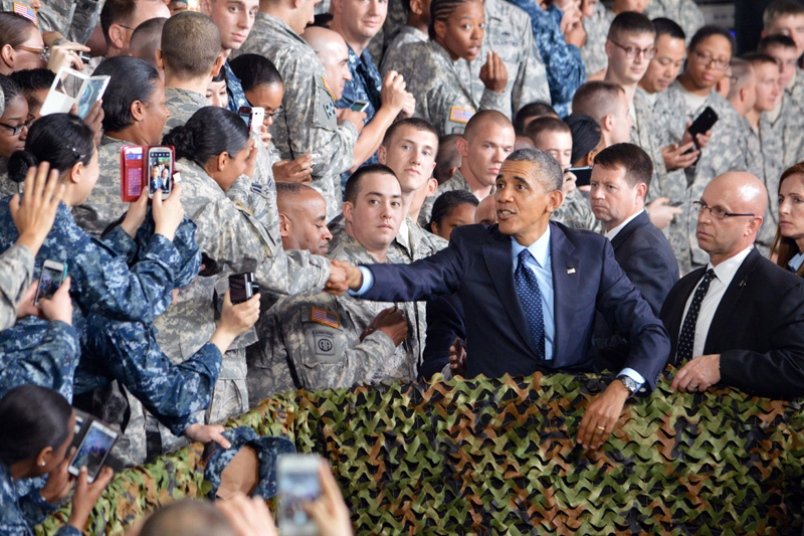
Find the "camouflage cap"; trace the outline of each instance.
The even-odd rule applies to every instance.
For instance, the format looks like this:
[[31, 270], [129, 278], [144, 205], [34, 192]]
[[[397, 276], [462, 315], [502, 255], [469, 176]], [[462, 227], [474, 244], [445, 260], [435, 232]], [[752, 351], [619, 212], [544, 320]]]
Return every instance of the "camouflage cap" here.
[[231, 442], [231, 447], [226, 450], [213, 442], [209, 448], [205, 457], [207, 459], [204, 474], [204, 480], [212, 486], [208, 494], [209, 498], [214, 500], [218, 495], [218, 491], [221, 486], [224, 471], [240, 452], [243, 447], [250, 447], [255, 451], [258, 462], [259, 480], [251, 495], [267, 499], [277, 495], [277, 485], [276, 464], [279, 454], [296, 453], [295, 445], [287, 439], [282, 437], [259, 437], [253, 429], [244, 426], [227, 430], [222, 434]]

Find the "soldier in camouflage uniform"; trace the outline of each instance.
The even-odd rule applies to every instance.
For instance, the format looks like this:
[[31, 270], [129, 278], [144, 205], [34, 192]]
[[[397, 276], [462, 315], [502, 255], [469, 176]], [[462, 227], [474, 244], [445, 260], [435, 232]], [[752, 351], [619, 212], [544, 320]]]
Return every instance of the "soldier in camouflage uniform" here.
[[545, 66], [552, 104], [561, 117], [569, 114], [571, 101], [575, 92], [586, 80], [587, 75], [579, 47], [567, 42], [560, 28], [560, 21], [563, 14], [554, 2], [549, 7], [547, 11], [541, 9], [537, 3], [527, 0], [506, 0], [525, 11], [530, 16], [533, 36]]
[[382, 59], [380, 66], [381, 72], [387, 72], [385, 64], [390, 61], [398, 61], [397, 57], [405, 44], [429, 41], [428, 28], [430, 18], [429, 9], [430, 0], [417, 0], [415, 11], [409, 0], [388, 1], [388, 10], [382, 32], [378, 34], [369, 46], [370, 51], [374, 43], [384, 43]]
[[362, 125], [359, 114], [348, 110], [338, 113], [324, 82], [325, 76], [323, 68], [314, 51], [299, 35], [303, 28], [293, 28], [281, 19], [268, 12], [259, 12], [253, 30], [242, 48], [243, 52], [262, 54], [272, 61], [281, 75], [286, 87], [281, 108], [276, 115], [271, 130], [273, 141], [282, 159], [291, 160], [304, 154], [312, 154], [312, 185], [322, 193], [327, 201], [328, 214], [333, 217], [338, 213], [341, 201], [340, 173], [352, 167], [354, 145]]
[[[506, 91], [508, 80], [507, 68], [503, 60], [496, 52], [490, 51], [486, 57], [480, 56], [485, 31], [483, 27], [485, 16], [480, 3], [470, 0], [442, 7], [438, 2], [431, 3], [431, 16], [430, 41], [426, 43], [414, 43], [404, 46], [396, 60], [384, 63], [385, 71], [395, 70], [404, 76], [407, 90], [416, 98], [416, 116], [425, 119], [434, 126], [440, 135], [463, 132], [467, 122], [479, 110], [491, 109], [510, 114], [511, 96]], [[465, 24], [472, 24], [471, 44], [459, 44], [447, 39], [447, 24], [456, 24], [450, 15], [459, 12]], [[476, 61], [480, 64], [477, 68], [483, 87], [479, 93], [474, 92], [471, 81], [473, 68], [468, 64]]]
[[645, 10], [645, 14], [652, 19], [659, 17], [666, 17], [678, 23], [683, 29], [685, 34], [689, 37], [693, 36], [704, 24], [705, 22], [703, 13], [694, 0], [651, 0]]
[[[399, 309], [387, 310], [395, 304], [369, 304], [346, 297], [335, 298], [322, 294], [310, 294], [281, 299], [270, 311], [270, 340], [263, 348], [263, 353], [252, 364], [250, 384], [256, 386], [255, 398], [260, 399], [277, 392], [294, 388], [320, 389], [373, 383], [389, 379], [415, 380], [417, 368], [418, 345], [407, 328], [412, 308], [397, 303]], [[403, 218], [400, 186], [392, 172], [386, 167], [366, 166], [353, 174], [347, 186], [347, 200], [343, 210], [348, 229], [331, 252], [331, 257], [355, 263], [393, 261], [389, 248]], [[385, 228], [378, 228], [377, 222], [385, 223]], [[356, 237], [366, 241], [365, 247]]]
[[607, 39], [609, 28], [615, 15], [600, 1], [596, 0], [591, 8], [584, 11], [582, 22], [587, 35], [585, 44], [580, 50], [588, 74], [601, 76], [608, 64], [608, 58], [605, 51], [605, 44]]

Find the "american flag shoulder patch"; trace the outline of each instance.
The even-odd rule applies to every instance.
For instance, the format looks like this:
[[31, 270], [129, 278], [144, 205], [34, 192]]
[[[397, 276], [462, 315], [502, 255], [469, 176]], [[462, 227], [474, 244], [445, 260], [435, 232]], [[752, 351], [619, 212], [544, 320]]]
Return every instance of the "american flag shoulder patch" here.
[[338, 314], [333, 311], [319, 307], [313, 306], [310, 311], [310, 321], [326, 326], [331, 327], [336, 329], [340, 327], [339, 317]]
[[31, 7], [21, 2], [13, 2], [13, 12], [26, 18], [30, 20], [35, 23], [37, 22], [37, 18], [35, 10]]

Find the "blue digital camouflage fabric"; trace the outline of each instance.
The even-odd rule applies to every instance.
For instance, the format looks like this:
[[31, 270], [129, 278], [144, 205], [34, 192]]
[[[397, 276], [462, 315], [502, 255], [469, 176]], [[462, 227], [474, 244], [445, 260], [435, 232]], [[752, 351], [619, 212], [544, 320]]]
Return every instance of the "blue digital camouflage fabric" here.
[[59, 321], [48, 321], [35, 317], [26, 317], [10, 328], [0, 331], [0, 399], [9, 390], [22, 385], [31, 384], [52, 389], [58, 392], [68, 401], [72, 401], [75, 371], [81, 355], [79, 333], [74, 327]]
[[[180, 267], [181, 257], [174, 244], [162, 235], [152, 235], [147, 240], [147, 246], [138, 254], [138, 262], [129, 268], [126, 258], [110, 247], [114, 240], [100, 241], [91, 237], [77, 225], [67, 206], [63, 204], [58, 209], [53, 227], [45, 240], [36, 257], [35, 279], [45, 259], [64, 263], [71, 278], [71, 296], [75, 305], [73, 324], [80, 332], [82, 319], [92, 310], [121, 319], [150, 322], [170, 304], [174, 280]], [[10, 215], [9, 198], [0, 200], [0, 250], [5, 250], [18, 239], [18, 232]], [[119, 243], [133, 243], [132, 239], [125, 237], [125, 233], [118, 225], [109, 234]]]
[[19, 245], [13, 245], [0, 255], [0, 329], [4, 329], [13, 325], [16, 321], [16, 313], [17, 305], [23, 294], [31, 284], [34, 267], [34, 258], [26, 247]]
[[[19, 494], [11, 475], [10, 469], [4, 464], [0, 462], [0, 536], [33, 536], [34, 532], [32, 527], [41, 522], [49, 515], [56, 511], [56, 507], [48, 503], [42, 498], [38, 488], [34, 488], [28, 493], [24, 495]], [[72, 526], [64, 525], [56, 532], [56, 536], [80, 536], [81, 532]]]
[[251, 107], [246, 97], [240, 80], [231, 69], [228, 58], [223, 67], [224, 73], [226, 81], [226, 85], [228, 97], [228, 109], [233, 112], [237, 113], [241, 107]]
[[531, 23], [534, 39], [537, 45], [546, 69], [549, 88], [553, 106], [561, 117], [569, 115], [572, 98], [577, 88], [586, 81], [586, 70], [578, 47], [566, 43], [560, 29], [559, 22], [561, 13], [553, 3], [547, 11], [541, 9], [537, 3], [527, 0], [507, 0], [525, 11], [531, 18]]
[[337, 108], [348, 108], [357, 101], [367, 102], [368, 106], [365, 110], [366, 116], [364, 123], [369, 123], [373, 118], [381, 104], [381, 97], [382, 81], [380, 73], [370, 53], [366, 48], [359, 57], [351, 47], [347, 45], [349, 59], [348, 64], [352, 79], [346, 82], [342, 96], [335, 104]]
[[243, 426], [225, 431], [223, 435], [231, 442], [230, 448], [225, 449], [216, 444], [211, 444], [204, 472], [204, 479], [213, 486], [207, 496], [211, 499], [215, 499], [221, 483], [221, 475], [229, 464], [243, 447], [250, 447], [255, 450], [259, 463], [259, 481], [252, 495], [266, 499], [276, 496], [278, 489], [276, 466], [278, 455], [296, 453], [296, 448], [291, 441], [282, 437], [261, 437], [251, 428]]
[[207, 343], [191, 357], [179, 364], [174, 364], [162, 351], [157, 341], [154, 327], [138, 322], [124, 322], [113, 320], [98, 314], [91, 314], [87, 322], [87, 354], [95, 356], [93, 365], [108, 376], [108, 380], [119, 380], [128, 391], [143, 403], [144, 407], [176, 435], [181, 435], [190, 423], [192, 413], [205, 410], [209, 405], [213, 388], [220, 372], [222, 355], [215, 345]]

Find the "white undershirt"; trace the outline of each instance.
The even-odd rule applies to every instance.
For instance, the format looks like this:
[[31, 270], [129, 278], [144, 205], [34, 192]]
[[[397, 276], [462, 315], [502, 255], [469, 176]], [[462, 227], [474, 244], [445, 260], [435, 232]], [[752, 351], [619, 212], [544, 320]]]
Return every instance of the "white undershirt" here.
[[[692, 354], [693, 358], [703, 355], [706, 339], [714, 316], [726, 290], [731, 283], [736, 273], [754, 246], [752, 245], [714, 267], [709, 262], [707, 269], [713, 269], [716, 275], [711, 281], [708, 290], [701, 304], [696, 324]], [[691, 302], [700, 283], [700, 280], [692, 290], [687, 300], [678, 333], [679, 337]]]
[[614, 228], [606, 232], [605, 235], [610, 241], [613, 240], [620, 231], [634, 219], [645, 211], [642, 209], [633, 214], [620, 224]]

